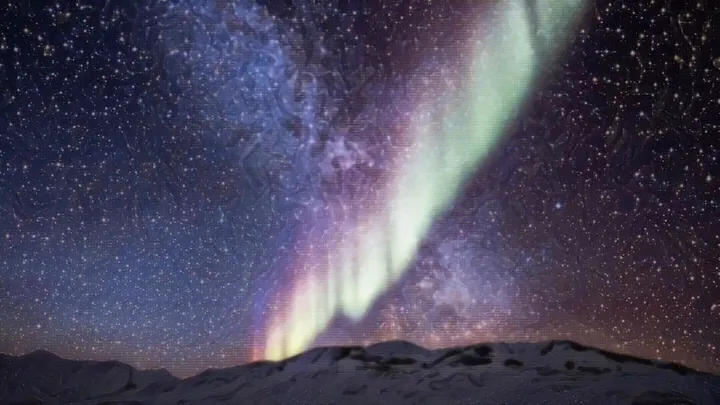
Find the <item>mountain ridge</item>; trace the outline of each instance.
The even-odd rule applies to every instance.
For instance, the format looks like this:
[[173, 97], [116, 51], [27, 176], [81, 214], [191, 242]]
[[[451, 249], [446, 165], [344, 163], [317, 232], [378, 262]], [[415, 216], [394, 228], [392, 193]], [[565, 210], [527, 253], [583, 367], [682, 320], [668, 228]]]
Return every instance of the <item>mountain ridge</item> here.
[[522, 342], [512, 343], [492, 342], [430, 350], [406, 341], [396, 340], [381, 342], [367, 346], [327, 346], [314, 348], [280, 361], [259, 361], [221, 369], [208, 369], [193, 376], [180, 379], [164, 369], [139, 370], [118, 361], [87, 361], [66, 359], [46, 350], [38, 350], [19, 356], [0, 354], [0, 404], [131, 404], [135, 405], [176, 404], [238, 404], [252, 401], [255, 405], [297, 403], [329, 405], [344, 403], [371, 404], [389, 401], [400, 404], [447, 404], [449, 399], [460, 403], [462, 398], [479, 397], [477, 404], [582, 403], [646, 405], [677, 404], [720, 404], [720, 376], [675, 363], [646, 359], [587, 346], [568, 340], [551, 340], [534, 343]]

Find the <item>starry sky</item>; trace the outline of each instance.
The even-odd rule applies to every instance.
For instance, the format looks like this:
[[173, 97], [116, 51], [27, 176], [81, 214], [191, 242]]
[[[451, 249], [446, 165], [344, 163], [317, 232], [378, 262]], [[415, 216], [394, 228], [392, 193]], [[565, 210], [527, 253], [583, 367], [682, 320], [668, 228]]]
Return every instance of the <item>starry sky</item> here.
[[[259, 358], [269, 317], [288, 290], [289, 271], [298, 258], [298, 245], [311, 240], [322, 246], [327, 224], [347, 220], [333, 215], [363, 205], [388, 175], [390, 157], [404, 147], [401, 133], [428, 80], [453, 78], [453, 68], [467, 59], [462, 47], [474, 27], [492, 12], [493, 1], [368, 0], [108, 1], [50, 2], [18, 0], [0, 6], [0, 319], [0, 352], [20, 354], [42, 347], [73, 359], [116, 359], [141, 368], [165, 368], [182, 377], [210, 367], [226, 367]], [[432, 227], [403, 277], [389, 289], [359, 323], [338, 317], [317, 339], [316, 344], [360, 344], [389, 339], [407, 339], [431, 348], [495, 340], [571, 339], [611, 350], [678, 362], [720, 373], [720, 30], [720, 6], [710, 1], [597, 1], [592, 3], [566, 51], [546, 71], [500, 143]]]

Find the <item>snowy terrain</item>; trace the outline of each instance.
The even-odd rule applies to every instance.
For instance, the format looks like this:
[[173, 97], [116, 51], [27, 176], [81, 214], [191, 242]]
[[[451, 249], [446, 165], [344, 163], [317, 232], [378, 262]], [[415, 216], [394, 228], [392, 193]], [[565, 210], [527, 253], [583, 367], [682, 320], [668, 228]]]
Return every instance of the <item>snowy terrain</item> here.
[[566, 341], [534, 343], [492, 343], [439, 350], [427, 350], [407, 342], [393, 341], [366, 347], [339, 347], [317, 348], [281, 362], [260, 362], [219, 370], [210, 370], [186, 379], [177, 379], [165, 370], [139, 371], [123, 363], [66, 360], [46, 351], [38, 351], [19, 357], [0, 355], [0, 404], [103, 404], [107, 405], [204, 404], [301, 405], [394, 404], [442, 405], [461, 404], [630, 404], [634, 405], [687, 404], [720, 404], [720, 376], [698, 372], [675, 364], [658, 362], [612, 353]]

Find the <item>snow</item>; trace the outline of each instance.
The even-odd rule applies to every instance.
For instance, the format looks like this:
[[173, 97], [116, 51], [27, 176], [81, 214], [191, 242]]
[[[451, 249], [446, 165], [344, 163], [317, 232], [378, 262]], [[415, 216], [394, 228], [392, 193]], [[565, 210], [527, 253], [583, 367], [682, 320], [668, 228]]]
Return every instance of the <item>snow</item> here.
[[720, 403], [720, 376], [699, 372], [676, 364], [653, 361], [604, 351], [568, 341], [555, 341], [535, 343], [490, 343], [438, 350], [428, 350], [405, 341], [389, 341], [366, 347], [330, 347], [316, 348], [281, 362], [259, 362], [218, 370], [209, 370], [184, 380], [173, 377], [165, 370], [136, 370], [123, 363], [66, 360], [44, 350], [17, 357], [0, 355], [0, 404], [34, 403], [53, 404], [250, 404], [254, 405], [307, 404], [422, 404], [426, 405], [475, 404], [715, 404]]

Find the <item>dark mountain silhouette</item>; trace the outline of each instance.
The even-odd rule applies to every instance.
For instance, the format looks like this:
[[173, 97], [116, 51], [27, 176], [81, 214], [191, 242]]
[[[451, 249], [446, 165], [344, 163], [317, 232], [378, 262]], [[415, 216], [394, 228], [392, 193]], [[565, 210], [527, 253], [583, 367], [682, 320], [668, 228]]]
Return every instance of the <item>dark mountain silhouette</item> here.
[[681, 365], [644, 359], [581, 345], [571, 341], [553, 341], [537, 343], [489, 343], [431, 351], [405, 341], [389, 341], [366, 347], [357, 346], [316, 348], [280, 362], [263, 361], [224, 369], [210, 369], [187, 379], [176, 378], [166, 370], [138, 370], [117, 361], [78, 361], [65, 359], [46, 351], [37, 351], [21, 356], [0, 355], [0, 404], [154, 405], [159, 404], [250, 404], [254, 405], [297, 404], [339, 405], [344, 404], [524, 404], [550, 404], [707, 405], [720, 404], [720, 376], [697, 371]]

